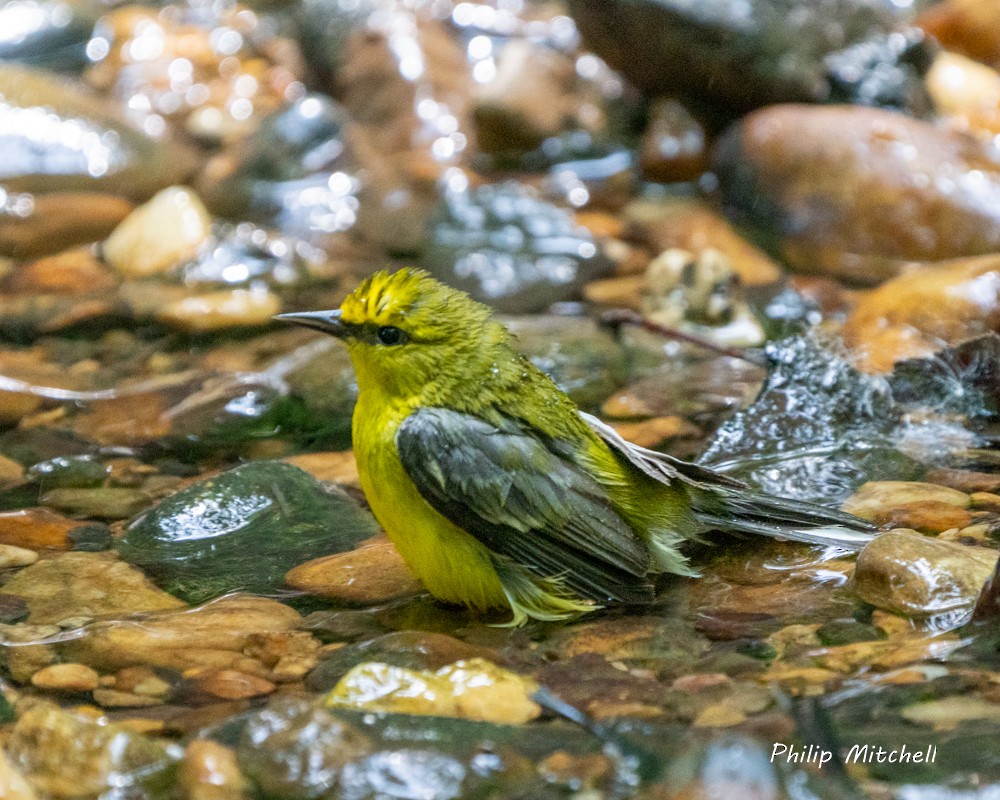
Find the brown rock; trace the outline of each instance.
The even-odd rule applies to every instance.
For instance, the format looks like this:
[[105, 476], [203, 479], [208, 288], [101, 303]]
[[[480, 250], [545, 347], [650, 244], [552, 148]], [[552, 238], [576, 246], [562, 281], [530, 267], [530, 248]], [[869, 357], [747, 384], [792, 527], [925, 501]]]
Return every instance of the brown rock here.
[[855, 592], [860, 598], [876, 607], [912, 616], [928, 616], [972, 607], [997, 563], [998, 555], [996, 551], [978, 547], [969, 547], [922, 536], [916, 533], [901, 530], [888, 532], [877, 537], [862, 550], [858, 557], [853, 582]]
[[372, 604], [419, 592], [423, 587], [409, 570], [399, 552], [387, 539], [380, 537], [351, 551], [312, 560], [296, 567], [287, 573], [285, 581], [290, 587], [320, 596], [352, 602]]
[[625, 275], [591, 281], [584, 286], [584, 297], [592, 303], [640, 310], [642, 305], [643, 296], [647, 288], [647, 283], [645, 275]]
[[181, 692], [187, 697], [191, 695], [207, 695], [210, 702], [220, 700], [234, 701], [264, 696], [273, 692], [276, 687], [274, 683], [257, 676], [235, 670], [224, 669], [206, 672], [193, 678], [186, 687], [181, 688]]
[[968, 508], [971, 503], [971, 497], [964, 492], [928, 483], [897, 481], [872, 481], [864, 484], [843, 504], [842, 509], [847, 512], [871, 521], [881, 514], [889, 513], [894, 509], [914, 503], [931, 501], [961, 509]]
[[9, 276], [5, 283], [6, 288], [14, 292], [25, 293], [80, 294], [82, 290], [88, 293], [108, 291], [115, 286], [116, 280], [97, 258], [90, 247], [73, 249], [26, 263]]
[[786, 259], [799, 270], [829, 274], [870, 285], [898, 273], [902, 262], [939, 260], [979, 255], [1000, 250], [1000, 205], [990, 200], [1000, 189], [1000, 154], [977, 139], [896, 113], [855, 106], [774, 106], [749, 115], [719, 141], [714, 160], [725, 205], [770, 227], [784, 237], [782, 247]]
[[97, 688], [99, 681], [99, 676], [96, 671], [85, 665], [72, 663], [50, 665], [31, 676], [31, 684], [37, 688], [55, 691], [78, 692], [89, 692]]
[[24, 473], [24, 468], [17, 462], [4, 456], [0, 455], [0, 488], [4, 488], [11, 485], [18, 483], [23, 479]]
[[360, 486], [356, 462], [352, 451], [339, 451], [335, 452], [321, 452], [300, 454], [283, 459], [286, 463], [291, 464], [310, 474], [318, 480], [356, 487]]
[[972, 515], [965, 509], [949, 503], [936, 500], [926, 500], [913, 502], [875, 513], [873, 522], [881, 526], [912, 529], [924, 533], [937, 533], [954, 528], [964, 528], [972, 523]]
[[152, 585], [140, 570], [118, 560], [110, 553], [71, 552], [58, 555], [22, 569], [3, 587], [3, 593], [22, 597], [27, 603], [31, 613], [29, 620], [32, 624], [55, 623], [74, 616], [100, 616], [176, 609], [184, 606], [183, 602]]
[[918, 20], [918, 24], [948, 49], [1000, 68], [1000, 6], [987, 0], [946, 0], [930, 7]]
[[659, 182], [680, 182], [695, 180], [706, 170], [708, 161], [705, 129], [678, 100], [664, 98], [654, 102], [650, 109], [650, 118], [640, 146], [639, 159], [641, 172], [646, 179]]
[[188, 744], [178, 772], [178, 782], [181, 793], [186, 800], [242, 800], [249, 794], [249, 787], [238, 766], [235, 752], [228, 748], [214, 741], [206, 739], [196, 739]]
[[33, 550], [66, 550], [72, 547], [71, 532], [83, 525], [80, 521], [66, 517], [44, 508], [30, 508], [17, 511], [0, 512], [0, 543]]
[[676, 248], [689, 251], [697, 255], [710, 248], [720, 251], [728, 258], [744, 286], [760, 286], [776, 283], [784, 272], [768, 255], [739, 235], [729, 223], [707, 204], [699, 200], [682, 198], [658, 202], [641, 201], [633, 203], [625, 210], [629, 235], [646, 244], [657, 253]]
[[120, 670], [115, 674], [113, 682], [109, 685], [118, 691], [151, 697], [164, 697], [169, 694], [172, 688], [169, 683], [161, 678], [154, 670], [144, 667], [129, 667]]
[[29, 683], [33, 674], [59, 661], [53, 645], [49, 644], [30, 644], [34, 642], [42, 642], [61, 633], [61, 629], [52, 625], [5, 624], [0, 626], [0, 633], [4, 641], [18, 645], [4, 648], [0, 654], [7, 672], [18, 683]]
[[111, 689], [97, 688], [92, 693], [94, 701], [99, 705], [106, 708], [147, 708], [164, 704], [163, 698], [157, 696], [143, 695]]
[[233, 328], [262, 326], [270, 323], [274, 315], [281, 311], [281, 299], [267, 288], [225, 290], [189, 296], [164, 304], [155, 314], [156, 318], [166, 324], [187, 332], [203, 333]]
[[978, 492], [1000, 492], [1000, 473], [970, 471], [966, 470], [940, 468], [929, 471], [925, 477], [927, 482], [937, 484], [969, 493]]
[[957, 259], [921, 268], [888, 281], [881, 286], [861, 296], [841, 331], [846, 344], [857, 351], [863, 366], [872, 371], [887, 371], [896, 361], [931, 354], [946, 344], [954, 344], [979, 334], [1000, 329], [1000, 254], [970, 259]]
[[[33, 197], [32, 211], [24, 217], [11, 214], [0, 215], [0, 255], [29, 258], [61, 251], [79, 244], [98, 241], [106, 237], [133, 208], [132, 203], [122, 197], [94, 192], [54, 192]], [[93, 287], [88, 282], [80, 282], [77, 286]]]
[[298, 624], [300, 618], [296, 611], [278, 602], [264, 598], [237, 595], [226, 597], [195, 609], [186, 609], [153, 615], [140, 620], [102, 621], [88, 627], [88, 636], [63, 643], [60, 648], [65, 657], [110, 670], [134, 666], [162, 667], [182, 671], [193, 668], [218, 669], [234, 669], [270, 679], [270, 669], [261, 659], [244, 653], [256, 642], [273, 634], [282, 635]]

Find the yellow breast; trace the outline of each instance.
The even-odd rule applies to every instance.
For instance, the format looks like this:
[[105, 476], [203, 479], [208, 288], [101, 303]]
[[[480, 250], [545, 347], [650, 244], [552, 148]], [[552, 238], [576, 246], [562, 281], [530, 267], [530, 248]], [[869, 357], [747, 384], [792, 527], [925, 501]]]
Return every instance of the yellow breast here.
[[353, 416], [353, 441], [361, 485], [375, 516], [410, 568], [434, 596], [447, 602], [462, 604], [482, 610], [492, 607], [509, 607], [507, 599], [484, 546], [433, 509], [423, 498], [408, 476], [399, 458], [394, 436], [411, 409], [402, 406], [373, 402], [362, 393]]

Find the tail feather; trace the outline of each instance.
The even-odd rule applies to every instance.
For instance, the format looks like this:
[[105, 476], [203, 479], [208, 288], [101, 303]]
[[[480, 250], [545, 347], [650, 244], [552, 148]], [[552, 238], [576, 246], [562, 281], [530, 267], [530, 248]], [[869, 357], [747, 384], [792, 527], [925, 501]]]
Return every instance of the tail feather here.
[[858, 550], [874, 538], [877, 530], [871, 523], [841, 511], [802, 501], [794, 501], [747, 490], [736, 492], [724, 489], [713, 490], [691, 490], [696, 518], [710, 528], [726, 531], [751, 533], [779, 539]]

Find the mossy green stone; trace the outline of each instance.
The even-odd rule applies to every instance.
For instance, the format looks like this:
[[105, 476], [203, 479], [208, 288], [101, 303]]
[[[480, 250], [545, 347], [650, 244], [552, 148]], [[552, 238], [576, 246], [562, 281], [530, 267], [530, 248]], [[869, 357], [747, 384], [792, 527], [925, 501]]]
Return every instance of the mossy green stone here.
[[343, 491], [323, 485], [298, 468], [278, 461], [252, 462], [183, 489], [129, 523], [118, 546], [122, 558], [142, 568], [165, 589], [191, 603], [200, 602], [231, 591], [272, 592], [282, 586], [284, 574], [292, 567], [318, 556], [349, 550], [378, 531], [374, 518]]

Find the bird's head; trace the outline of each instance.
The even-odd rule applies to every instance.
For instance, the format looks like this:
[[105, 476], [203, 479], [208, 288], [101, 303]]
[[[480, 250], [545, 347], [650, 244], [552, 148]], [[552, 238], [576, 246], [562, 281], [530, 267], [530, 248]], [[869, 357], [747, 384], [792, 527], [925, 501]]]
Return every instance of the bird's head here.
[[396, 394], [416, 394], [427, 385], [458, 374], [473, 355], [489, 345], [504, 340], [507, 335], [500, 325], [491, 321], [489, 308], [473, 300], [465, 293], [440, 283], [421, 270], [402, 269], [393, 273], [378, 272], [363, 281], [336, 310], [282, 314], [276, 318], [325, 332], [343, 340], [348, 346], [362, 390], [368, 384]]

